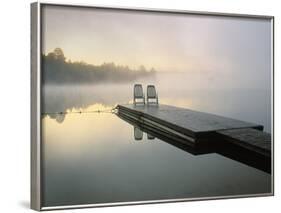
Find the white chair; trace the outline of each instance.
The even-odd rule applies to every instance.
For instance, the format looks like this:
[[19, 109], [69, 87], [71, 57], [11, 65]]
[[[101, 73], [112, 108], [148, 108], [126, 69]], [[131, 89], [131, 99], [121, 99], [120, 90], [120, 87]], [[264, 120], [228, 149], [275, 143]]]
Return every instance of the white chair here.
[[[141, 84], [135, 84], [134, 87], [134, 98], [133, 103], [135, 104], [142, 103], [140, 104], [145, 104], [145, 99], [143, 89]], [[137, 101], [140, 99], [141, 99], [141, 101]]]
[[[157, 93], [154, 85], [148, 85], [147, 88], [147, 104], [153, 103], [158, 105], [158, 95]], [[151, 102], [150, 100], [149, 102], [150, 99], [155, 100]]]

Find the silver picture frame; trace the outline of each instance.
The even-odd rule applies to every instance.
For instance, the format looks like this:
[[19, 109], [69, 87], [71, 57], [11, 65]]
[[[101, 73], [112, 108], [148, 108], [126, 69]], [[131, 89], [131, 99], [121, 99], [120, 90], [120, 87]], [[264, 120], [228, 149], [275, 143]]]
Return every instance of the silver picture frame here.
[[[75, 4], [62, 4], [45, 1], [43, 2], [35, 2], [31, 4], [31, 184], [30, 182], [31, 188], [31, 208], [38, 211], [80, 208], [100, 207], [107, 206], [135, 205], [146, 204], [176, 202], [190, 201], [207, 200], [219, 199], [240, 198], [251, 197], [274, 196], [274, 16], [227, 13], [196, 11], [165, 9], [145, 8], [123, 7], [116, 7]], [[41, 94], [42, 96], [41, 87], [41, 55], [42, 51], [41, 46], [41, 38], [42, 29], [41, 16], [42, 6], [45, 5], [52, 5], [72, 7], [77, 7], [98, 8], [112, 10], [144, 11], [154, 13], [162, 13], [185, 14], [199, 15], [244, 18], [265, 19], [271, 21], [272, 38], [271, 49], [271, 72], [272, 76], [271, 83], [272, 86], [271, 91], [272, 96], [271, 99], [272, 115], [271, 119], [272, 123], [272, 170], [272, 188], [271, 193], [255, 194], [231, 196], [224, 196], [193, 198], [172, 199], [129, 202], [106, 203], [98, 204], [75, 205], [59, 206], [46, 207], [42, 206], [42, 188], [41, 184], [42, 176], [42, 146], [41, 135], [42, 131], [41, 126]]]

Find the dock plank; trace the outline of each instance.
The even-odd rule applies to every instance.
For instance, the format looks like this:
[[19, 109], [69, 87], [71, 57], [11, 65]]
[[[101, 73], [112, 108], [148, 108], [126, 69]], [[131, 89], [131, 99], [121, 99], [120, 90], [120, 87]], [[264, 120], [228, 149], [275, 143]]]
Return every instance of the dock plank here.
[[235, 129], [216, 131], [220, 134], [223, 135], [225, 140], [229, 141], [244, 147], [248, 149], [254, 149], [262, 154], [270, 156], [271, 154], [271, 135], [268, 133], [260, 131], [250, 128], [244, 128], [242, 129]]
[[156, 121], [162, 123], [171, 124], [182, 129], [184, 129], [191, 133], [194, 137], [200, 133], [217, 131], [222, 130], [240, 128], [255, 128], [260, 130], [264, 129], [262, 125], [255, 124], [234, 119], [212, 114], [208, 113], [191, 110], [167, 105], [151, 106], [144, 105], [137, 105], [130, 104], [126, 105], [118, 105], [120, 109], [127, 110], [133, 113], [135, 113]]

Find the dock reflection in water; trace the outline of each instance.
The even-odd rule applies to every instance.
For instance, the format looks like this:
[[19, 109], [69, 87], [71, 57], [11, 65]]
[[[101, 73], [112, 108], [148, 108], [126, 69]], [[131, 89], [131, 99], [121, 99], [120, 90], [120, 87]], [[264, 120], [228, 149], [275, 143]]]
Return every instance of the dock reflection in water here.
[[271, 174], [271, 157], [267, 157], [244, 149], [238, 146], [223, 141], [219, 141], [210, 145], [206, 146], [189, 146], [188, 144], [184, 144], [175, 140], [175, 138], [170, 137], [155, 130], [148, 126], [143, 123], [139, 123], [129, 119], [119, 114], [118, 116], [122, 119], [134, 126], [134, 140], [138, 141], [142, 140], [144, 132], [147, 134], [147, 139], [152, 140], [158, 138], [165, 142], [170, 144], [193, 155], [200, 155], [204, 154], [217, 153], [221, 155], [231, 159], [245, 164], [252, 167]]

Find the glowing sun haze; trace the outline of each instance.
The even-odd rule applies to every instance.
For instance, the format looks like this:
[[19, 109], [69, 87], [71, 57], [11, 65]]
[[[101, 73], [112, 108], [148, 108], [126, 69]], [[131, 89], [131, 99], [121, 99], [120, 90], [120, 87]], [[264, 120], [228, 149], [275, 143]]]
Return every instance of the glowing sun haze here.
[[43, 23], [43, 53], [51, 52], [57, 47], [62, 48], [67, 59], [74, 61], [82, 61], [92, 64], [101, 64], [105, 62], [111, 62], [122, 65], [127, 65], [133, 68], [143, 65], [148, 68], [154, 67], [158, 71], [176, 71], [194, 73], [212, 73], [216, 75], [226, 75], [230, 78], [236, 75], [243, 75], [248, 81], [254, 76], [258, 76], [257, 83], [261, 83], [265, 80], [270, 82], [271, 54], [271, 23], [269, 19], [238, 18], [196, 15], [159, 13], [118, 10], [111, 10], [75, 7], [67, 7], [46, 5], [42, 11]]

